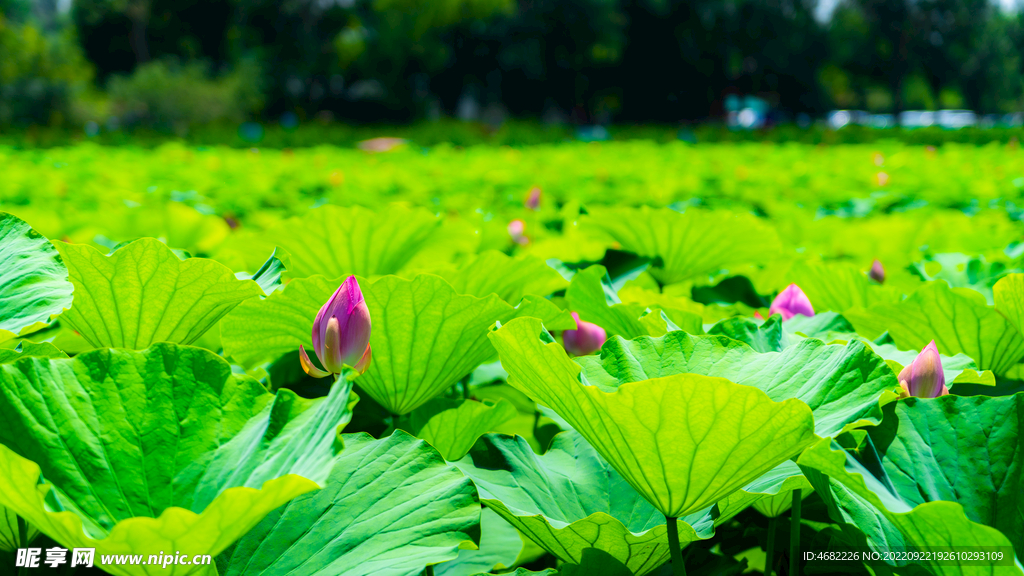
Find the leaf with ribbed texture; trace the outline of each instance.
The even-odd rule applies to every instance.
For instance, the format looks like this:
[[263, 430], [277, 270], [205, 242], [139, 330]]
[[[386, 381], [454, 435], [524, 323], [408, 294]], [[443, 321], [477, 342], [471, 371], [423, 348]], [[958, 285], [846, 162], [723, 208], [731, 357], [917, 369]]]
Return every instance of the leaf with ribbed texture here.
[[509, 374], [509, 384], [553, 410], [579, 432], [615, 470], [666, 517], [683, 517], [708, 507], [799, 452], [815, 440], [814, 417], [809, 407], [795, 398], [776, 403], [758, 388], [736, 384], [724, 379], [691, 374], [681, 374], [622, 384], [612, 393], [581, 382], [581, 368], [552, 340], [535, 318], [515, 319], [490, 334], [502, 363]]
[[530, 255], [511, 257], [494, 250], [488, 250], [478, 255], [455, 271], [443, 271], [440, 275], [450, 282], [458, 293], [484, 297], [493, 292], [510, 304], [519, 303], [526, 295], [531, 295], [544, 297], [567, 287], [568, 283], [558, 272], [540, 259]]
[[879, 422], [881, 418], [880, 398], [898, 388], [898, 381], [886, 363], [863, 342], [855, 341], [847, 345], [828, 345], [817, 339], [806, 339], [779, 352], [761, 353], [742, 343], [722, 336], [696, 336], [681, 332], [671, 332], [660, 338], [643, 337], [628, 341], [617, 337], [605, 343], [600, 357], [592, 356], [577, 358], [587, 382], [605, 390], [612, 390], [626, 383], [686, 373], [718, 377], [763, 390], [774, 402], [795, 398], [810, 406], [814, 414], [816, 433], [821, 436], [833, 436], [845, 429]]
[[[539, 457], [524, 438], [493, 434], [485, 435], [465, 458], [455, 464], [477, 484], [483, 502], [543, 548], [565, 562], [580, 563], [587, 549], [600, 549], [628, 567], [635, 574], [643, 576], [669, 559], [666, 518], [635, 490], [576, 432], [562, 432], [555, 436], [549, 450]], [[682, 519], [678, 523], [682, 544], [712, 537], [714, 520], [709, 508]]]
[[389, 437], [376, 440], [365, 434], [344, 435], [345, 449], [337, 458], [324, 488], [296, 499], [273, 512], [240, 540], [230, 552], [217, 560], [223, 576], [279, 575], [328, 576], [393, 576], [419, 574], [425, 566], [456, 558], [462, 541], [479, 542], [481, 509], [477, 492], [471, 481], [445, 462], [429, 445], [398, 430]]
[[956, 292], [943, 282], [934, 282], [918, 290], [901, 303], [875, 305], [870, 308], [849, 310], [843, 315], [856, 327], [857, 332], [869, 338], [874, 338], [887, 330], [898, 348], [920, 350], [934, 340], [940, 353], [948, 355], [963, 353], [971, 357], [980, 369], [1002, 374], [1024, 357], [1024, 337], [1004, 315], [974, 298]]
[[0, 212], [0, 343], [21, 334], [30, 332], [47, 324], [51, 316], [59, 314], [66, 308], [71, 306], [73, 286], [68, 279], [68, 272], [60, 255], [51, 243], [22, 220], [8, 213]]
[[89, 246], [61, 243], [56, 244], [68, 267], [75, 292], [73, 306], [60, 317], [93, 346], [144, 349], [156, 342], [192, 343], [241, 302], [262, 294], [260, 287], [252, 280], [238, 280], [226, 266], [212, 260], [193, 258], [182, 261], [166, 246], [156, 239], [144, 238], [130, 243], [108, 256]]
[[[233, 373], [225, 360], [203, 349], [159, 343], [144, 351], [96, 350], [68, 359], [25, 358], [0, 366], [0, 416], [8, 424], [0, 430], [0, 503], [21, 515], [65, 547], [95, 547], [98, 554], [147, 554], [176, 549], [216, 555], [268, 513], [295, 496], [315, 489], [325, 477], [337, 452], [336, 431], [350, 419], [349, 384], [342, 379], [325, 400], [302, 400], [286, 389], [272, 396], [254, 379]], [[179, 574], [189, 573], [185, 567], [175, 567]]]
[[391, 206], [377, 213], [359, 206], [345, 208], [328, 205], [311, 210], [303, 216], [287, 220], [267, 232], [266, 237], [288, 252], [291, 257], [288, 273], [291, 277], [302, 278], [319, 274], [333, 278], [350, 275], [369, 277], [397, 273], [419, 253], [442, 226], [442, 219], [425, 210]]
[[899, 290], [885, 285], [880, 285], [869, 279], [866, 273], [855, 265], [846, 263], [823, 263], [799, 262], [792, 267], [786, 277], [787, 282], [797, 284], [805, 293], [811, 302], [816, 312], [832, 311], [841, 313], [853, 307], [866, 307], [879, 303], [897, 302], [901, 295]]
[[710, 275], [734, 265], [756, 263], [771, 259], [782, 248], [777, 233], [765, 222], [749, 214], [692, 210], [681, 213], [668, 208], [654, 209], [648, 207], [628, 208], [618, 206], [613, 208], [593, 208], [581, 220], [581, 228], [603, 232], [620, 245], [621, 249], [643, 256], [660, 259], [660, 266], [652, 266], [649, 271], [663, 285], [673, 284], [704, 275]]
[[441, 453], [444, 458], [449, 461], [458, 460], [466, 454], [480, 436], [517, 416], [518, 412], [511, 402], [502, 400], [495, 404], [486, 404], [472, 400], [456, 400], [445, 398], [435, 398], [413, 411], [409, 419], [409, 432], [426, 441]]
[[1008, 319], [1019, 332], [1024, 334], [1024, 274], [1017, 273], [1009, 275], [999, 280], [993, 287], [995, 309]]
[[773, 315], [760, 324], [752, 319], [741, 317], [736, 317], [722, 320], [711, 327], [708, 332], [709, 335], [722, 335], [744, 343], [759, 352], [778, 352], [784, 348], [784, 338], [781, 315]]
[[[1007, 551], [1012, 551], [1012, 543], [999, 530], [973, 521], [965, 515], [965, 508], [956, 502], [938, 500], [913, 506], [841, 448], [833, 451], [827, 438], [802, 452], [797, 462], [828, 506], [834, 520], [857, 526], [867, 539], [867, 545], [878, 551], [908, 547], [939, 547], [963, 550], [972, 547], [1005, 546]], [[1018, 560], [1011, 566], [930, 564], [927, 571], [940, 576], [973, 576], [977, 575], [1018, 576], [1024, 573]], [[894, 564], [907, 565], [902, 561]]]

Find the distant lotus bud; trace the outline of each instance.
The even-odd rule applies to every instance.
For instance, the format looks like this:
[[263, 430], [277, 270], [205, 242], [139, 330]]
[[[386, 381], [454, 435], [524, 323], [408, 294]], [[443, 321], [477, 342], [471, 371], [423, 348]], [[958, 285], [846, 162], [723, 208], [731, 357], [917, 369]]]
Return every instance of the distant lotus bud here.
[[300, 345], [300, 362], [304, 371], [311, 376], [318, 378], [341, 373], [343, 366], [350, 366], [359, 374], [365, 372], [370, 362], [371, 354], [369, 343], [371, 328], [370, 315], [359, 286], [355, 277], [351, 275], [336, 291], [320, 310], [314, 322], [312, 330], [312, 339], [314, 351], [326, 371], [318, 369], [310, 360], [304, 348]]
[[540, 204], [542, 191], [539, 187], [534, 186], [529, 192], [528, 196], [525, 202], [526, 208], [533, 210], [537, 210]]
[[915, 359], [911, 364], [903, 368], [898, 377], [900, 385], [903, 390], [901, 397], [905, 398], [911, 396], [922, 398], [933, 398], [949, 394], [946, 384], [940, 358], [934, 339]]
[[400, 138], [388, 137], [379, 137], [359, 142], [358, 146], [361, 150], [372, 153], [379, 153], [391, 151], [405, 144], [406, 140]]
[[869, 277], [880, 284], [884, 283], [885, 277], [885, 272], [883, 266], [879, 260], [875, 259], [870, 269], [869, 273]]
[[507, 229], [510, 236], [517, 243], [523, 245], [527, 244], [529, 240], [525, 235], [525, 221], [517, 219], [509, 222]]
[[773, 300], [769, 310], [769, 316], [777, 313], [782, 315], [783, 320], [788, 320], [798, 314], [810, 317], [815, 314], [812, 306], [806, 294], [795, 284], [791, 284], [786, 288]]
[[880, 153], [876, 152], [873, 156], [873, 161], [876, 166], [881, 167], [884, 163], [884, 156]]
[[563, 344], [566, 351], [575, 356], [581, 356], [590, 354], [600, 349], [607, 338], [606, 331], [598, 325], [580, 320], [579, 316], [576, 312], [572, 312], [572, 316], [577, 324], [577, 330], [564, 330], [563, 337]]
[[885, 186], [889, 180], [889, 175], [884, 172], [878, 172], [876, 175], [876, 181], [878, 186]]

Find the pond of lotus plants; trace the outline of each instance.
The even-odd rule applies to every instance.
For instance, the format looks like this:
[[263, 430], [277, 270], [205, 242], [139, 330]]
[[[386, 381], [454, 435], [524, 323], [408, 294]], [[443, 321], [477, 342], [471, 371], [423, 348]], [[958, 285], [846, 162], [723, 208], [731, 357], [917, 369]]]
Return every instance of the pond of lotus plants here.
[[[956, 163], [928, 164], [937, 152], [907, 147], [862, 158], [910, 184], [880, 193], [880, 179], [814, 196], [788, 186], [813, 185], [812, 167], [770, 164], [789, 184], [752, 193], [725, 186], [688, 197], [676, 187], [669, 198], [651, 181], [642, 198], [604, 196], [590, 182], [581, 192], [479, 177], [488, 194], [428, 199], [410, 188], [367, 185], [372, 195], [310, 198], [300, 189], [249, 190], [226, 181], [201, 194], [163, 178], [150, 192], [117, 188], [77, 196], [13, 151], [6, 152], [22, 182], [38, 181], [38, 198], [0, 188], [0, 574], [237, 575], [730, 575], [735, 574], [1024, 575], [1024, 233], [1019, 186], [995, 185], [978, 198], [942, 187], [936, 169], [962, 179]], [[657, 154], [691, 160], [712, 176], [729, 149], [668, 147]], [[364, 154], [336, 180], [367, 179], [389, 157]], [[561, 162], [604, 152], [572, 146], [547, 148]], [[491, 150], [492, 171], [506, 170], [504, 160], [534, 151]], [[736, 148], [736, 155], [793, 157], [793, 150]], [[409, 155], [409, 170], [429, 173], [429, 162]], [[209, 156], [194, 171], [219, 169]]]

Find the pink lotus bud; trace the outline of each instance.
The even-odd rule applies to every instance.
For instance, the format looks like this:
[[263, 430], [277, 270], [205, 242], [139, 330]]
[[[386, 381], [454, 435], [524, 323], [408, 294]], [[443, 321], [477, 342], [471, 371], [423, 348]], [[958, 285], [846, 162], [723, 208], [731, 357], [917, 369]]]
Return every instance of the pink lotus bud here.
[[507, 229], [510, 236], [517, 243], [523, 245], [527, 244], [529, 240], [525, 235], [525, 221], [518, 219], [509, 222]]
[[405, 139], [390, 137], [379, 137], [359, 142], [358, 146], [361, 150], [372, 153], [381, 153], [393, 150], [406, 143]]
[[773, 300], [769, 310], [769, 316], [777, 313], [782, 315], [784, 321], [790, 319], [798, 314], [806, 316], [814, 316], [814, 310], [806, 294], [795, 284], [791, 284], [786, 288]]
[[528, 196], [525, 202], [526, 208], [533, 210], [537, 210], [539, 206], [541, 199], [541, 195], [542, 193], [539, 187], [534, 186], [529, 192]]
[[884, 283], [885, 277], [885, 272], [883, 266], [879, 260], [875, 259], [870, 269], [869, 273], [869, 277], [879, 283], [879, 284]]
[[571, 313], [577, 325], [577, 330], [565, 330], [563, 334], [563, 345], [566, 351], [575, 356], [580, 356], [590, 354], [600, 349], [607, 338], [606, 331], [598, 325], [580, 320], [579, 316], [576, 312]]
[[304, 348], [300, 345], [300, 362], [305, 372], [311, 376], [318, 378], [341, 373], [343, 366], [350, 366], [360, 374], [366, 371], [370, 362], [371, 354], [369, 343], [371, 328], [370, 315], [359, 286], [355, 277], [350, 275], [342, 284], [320, 310], [314, 322], [312, 330], [312, 339], [314, 351], [326, 371], [318, 369], [310, 360]]
[[898, 377], [900, 385], [903, 390], [901, 397], [933, 398], [950, 394], [945, 384], [945, 379], [938, 350], [933, 340], [915, 359], [911, 364], [903, 368]]
[[876, 182], [879, 187], [886, 185], [889, 180], [889, 175], [884, 172], [878, 172], [876, 175]]

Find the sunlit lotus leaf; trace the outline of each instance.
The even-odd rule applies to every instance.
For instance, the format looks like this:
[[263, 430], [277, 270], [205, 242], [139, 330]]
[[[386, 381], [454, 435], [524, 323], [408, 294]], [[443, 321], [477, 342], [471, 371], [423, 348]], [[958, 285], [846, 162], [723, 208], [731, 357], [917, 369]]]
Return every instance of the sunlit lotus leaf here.
[[814, 418], [808, 406], [795, 398], [775, 403], [761, 390], [719, 378], [690, 374], [681, 374], [622, 384], [612, 393], [580, 381], [581, 366], [571, 361], [559, 344], [541, 341], [542, 336], [550, 338], [536, 319], [516, 319], [490, 334], [505, 369], [509, 372], [509, 383], [557, 413], [579, 432], [626, 481], [668, 518], [690, 515], [715, 503], [787, 459], [793, 457], [814, 440]]
[[502, 400], [495, 404], [487, 404], [471, 400], [456, 400], [444, 398], [435, 398], [413, 411], [409, 419], [409, 432], [423, 439], [440, 452], [445, 459], [451, 461], [460, 459], [466, 454], [480, 436], [517, 416], [517, 409], [508, 400]]

